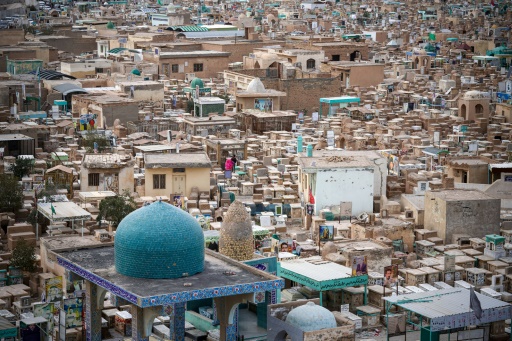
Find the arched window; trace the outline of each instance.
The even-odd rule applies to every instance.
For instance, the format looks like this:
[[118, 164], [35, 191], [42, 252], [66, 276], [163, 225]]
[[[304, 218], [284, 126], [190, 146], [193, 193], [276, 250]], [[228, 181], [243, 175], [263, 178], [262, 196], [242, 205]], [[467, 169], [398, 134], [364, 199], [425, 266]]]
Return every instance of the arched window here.
[[314, 59], [308, 59], [307, 62], [307, 69], [314, 69], [315, 67], [315, 65], [316, 63]]
[[483, 114], [484, 110], [483, 106], [481, 104], [477, 104], [475, 107], [475, 113], [478, 114]]

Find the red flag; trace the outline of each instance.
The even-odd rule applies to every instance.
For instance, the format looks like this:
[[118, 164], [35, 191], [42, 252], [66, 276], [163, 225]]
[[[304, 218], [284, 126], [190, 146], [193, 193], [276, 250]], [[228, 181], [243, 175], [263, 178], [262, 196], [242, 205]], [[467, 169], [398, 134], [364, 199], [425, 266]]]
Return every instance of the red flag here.
[[312, 193], [311, 186], [309, 189], [309, 203], [311, 204], [315, 204], [315, 199]]

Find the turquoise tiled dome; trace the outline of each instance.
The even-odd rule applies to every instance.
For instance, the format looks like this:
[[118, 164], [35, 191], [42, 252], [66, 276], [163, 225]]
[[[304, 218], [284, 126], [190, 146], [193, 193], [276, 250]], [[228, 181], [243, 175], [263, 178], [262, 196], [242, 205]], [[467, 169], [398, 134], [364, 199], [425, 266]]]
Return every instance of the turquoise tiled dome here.
[[311, 302], [298, 307], [290, 311], [286, 318], [286, 322], [304, 331], [314, 331], [318, 330], [336, 328], [337, 326], [334, 315], [327, 309]]
[[204, 234], [198, 222], [189, 214], [184, 211], [169, 204], [161, 202], [156, 202], [150, 205], [140, 208], [131, 213], [122, 220], [117, 229], [115, 239], [115, 265], [118, 273], [128, 276], [142, 278], [176, 278], [183, 277], [185, 273], [191, 275], [202, 272], [204, 268]]

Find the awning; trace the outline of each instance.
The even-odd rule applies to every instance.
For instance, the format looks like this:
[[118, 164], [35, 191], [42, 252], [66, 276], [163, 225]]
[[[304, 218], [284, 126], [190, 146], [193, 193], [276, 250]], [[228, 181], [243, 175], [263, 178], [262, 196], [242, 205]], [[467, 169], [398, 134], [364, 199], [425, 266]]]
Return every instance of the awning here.
[[56, 80], [66, 78], [73, 79], [77, 79], [74, 77], [57, 71], [49, 70], [38, 70], [34, 70], [28, 73], [31, 74], [38, 76], [42, 79], [49, 80]]
[[[91, 219], [91, 214], [83, 209], [79, 206], [72, 202], [56, 202], [54, 203], [42, 203], [38, 204], [38, 212], [48, 219], [53, 222], [60, 221], [87, 220]], [[53, 207], [55, 213], [52, 213], [52, 205]]]
[[18, 328], [10, 322], [5, 318], [4, 317], [0, 317], [0, 338], [16, 338], [18, 333]]
[[79, 195], [80, 200], [84, 202], [89, 202], [93, 201], [102, 200], [108, 197], [112, 197], [116, 195], [116, 193], [112, 191], [94, 191], [92, 192], [80, 192]]
[[207, 28], [208, 27], [188, 25], [190, 26], [171, 26], [166, 28], [166, 30], [181, 32], [207, 32], [210, 30]]
[[358, 97], [344, 96], [340, 97], [334, 97], [324, 98], [320, 98], [320, 103], [336, 104], [341, 103], [358, 103], [360, 102], [360, 98]]
[[472, 325], [477, 325], [505, 320], [511, 318], [512, 312], [512, 306], [508, 303], [486, 296], [476, 292], [475, 293], [480, 302], [482, 310], [482, 314], [481, 319], [477, 319], [473, 311], [470, 307], [470, 291], [464, 288], [451, 288], [436, 291], [386, 297], [382, 298], [386, 301], [423, 317], [430, 319], [430, 331], [440, 331], [466, 327]]
[[492, 169], [508, 169], [512, 168], [512, 163], [508, 162], [509, 163], [492, 164], [489, 164], [489, 168]]
[[127, 51], [133, 53], [140, 53], [140, 51], [132, 49], [124, 48], [115, 48], [108, 51], [108, 54], [119, 54], [120, 52]]
[[80, 86], [72, 83], [65, 83], [53, 86], [53, 89], [61, 93], [65, 96], [69, 94], [70, 93], [74, 93], [78, 92], [83, 93], [87, 93], [87, 91]]

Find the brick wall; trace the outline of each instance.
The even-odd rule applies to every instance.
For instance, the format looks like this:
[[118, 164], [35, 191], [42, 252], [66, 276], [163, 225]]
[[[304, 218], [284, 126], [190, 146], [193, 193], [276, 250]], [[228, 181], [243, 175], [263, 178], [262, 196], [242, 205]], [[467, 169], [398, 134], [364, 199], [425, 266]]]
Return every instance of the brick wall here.
[[24, 29], [9, 29], [7, 30], [0, 30], [0, 35], [2, 38], [0, 42], [0, 45], [11, 46], [17, 45], [19, 42], [23, 42], [25, 39]]
[[40, 40], [46, 42], [50, 46], [54, 47], [59, 50], [72, 53], [78, 55], [82, 53], [91, 52], [97, 49], [96, 41], [94, 37], [73, 37], [57, 38], [48, 37]]
[[29, 59], [36, 59], [36, 51], [27, 49], [27, 50], [5, 51], [3, 53], [0, 57], [0, 72], [6, 72], [7, 70], [7, 58], [10, 59], [24, 60]]
[[281, 106], [282, 110], [302, 110], [306, 109], [309, 113], [318, 110], [319, 104], [319, 99], [322, 97], [333, 97], [340, 96], [340, 86], [341, 86], [339, 78], [316, 78], [306, 79], [292, 79], [288, 80], [276, 79], [261, 79], [267, 89], [274, 89], [286, 92], [287, 96], [281, 99]]

